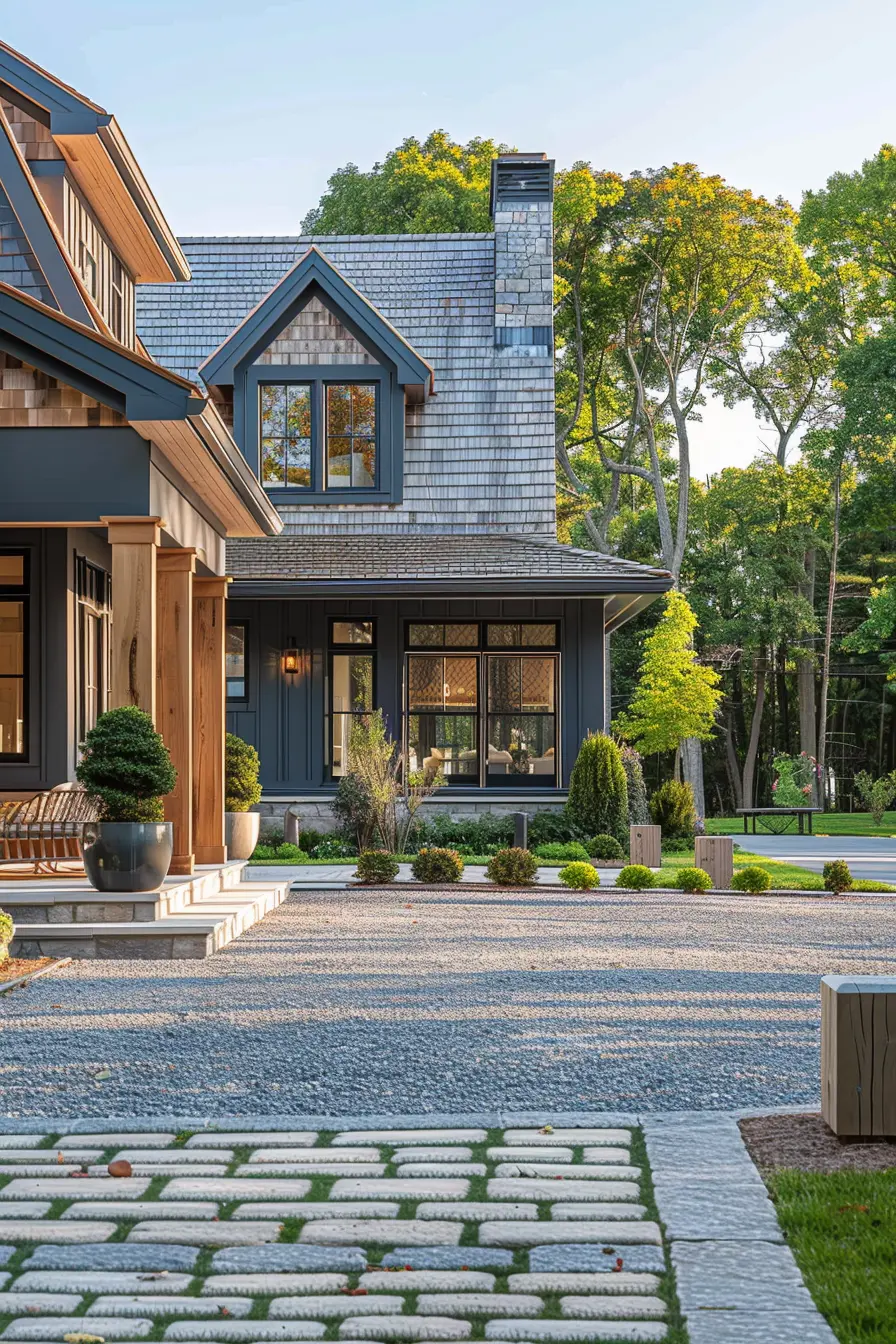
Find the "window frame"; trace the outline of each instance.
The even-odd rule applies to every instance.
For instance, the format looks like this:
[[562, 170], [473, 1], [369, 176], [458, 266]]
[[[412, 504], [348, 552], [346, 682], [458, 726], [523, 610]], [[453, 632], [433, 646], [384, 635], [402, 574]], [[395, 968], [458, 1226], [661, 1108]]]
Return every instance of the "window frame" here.
[[[76, 633], [77, 735], [79, 745], [94, 724], [88, 724], [87, 682], [86, 677], [87, 668], [88, 634], [96, 636], [97, 706], [97, 717], [109, 707], [111, 695], [111, 573], [80, 553], [75, 552], [75, 596], [77, 611]], [[91, 570], [101, 578], [96, 586], [102, 590], [99, 596], [89, 591], [88, 577]], [[93, 631], [88, 630], [91, 622], [96, 622]]]
[[30, 660], [32, 627], [31, 579], [32, 575], [31, 552], [27, 547], [4, 547], [0, 548], [0, 554], [22, 558], [22, 583], [18, 585], [0, 583], [0, 601], [20, 601], [22, 605], [22, 669], [20, 674], [0, 674], [2, 680], [20, 680], [22, 685], [22, 752], [5, 752], [0, 749], [0, 764], [27, 764], [30, 760], [31, 736], [31, 693]]
[[[528, 789], [547, 788], [559, 788], [562, 777], [562, 708], [561, 699], [562, 677], [561, 651], [558, 647], [543, 649], [528, 647], [524, 649], [503, 647], [499, 650], [484, 648], [481, 653], [481, 677], [483, 686], [484, 708], [482, 715], [483, 756], [481, 775], [483, 788], [496, 788], [524, 792]], [[502, 717], [536, 717], [553, 719], [554, 729], [553, 757], [554, 767], [551, 781], [538, 784], [533, 781], [547, 778], [536, 774], [513, 776], [489, 775], [488, 766], [489, 730], [490, 719]], [[534, 711], [527, 715], [522, 709], [517, 716], [513, 711], [492, 710], [490, 695], [490, 660], [508, 657], [523, 660], [535, 658], [550, 659], [553, 664], [553, 690], [554, 706], [552, 711]], [[516, 778], [517, 782], [510, 785], [503, 780]]]
[[[225, 619], [225, 699], [227, 707], [234, 706], [246, 706], [250, 699], [250, 671], [251, 667], [250, 648], [250, 624], [248, 620], [243, 618]], [[244, 689], [243, 694], [238, 696], [230, 696], [227, 686], [228, 680], [226, 669], [226, 652], [227, 632], [229, 628], [240, 626], [243, 631], [243, 647], [244, 669], [243, 677]]]
[[[377, 618], [370, 615], [337, 615], [328, 617], [327, 632], [327, 655], [324, 709], [324, 765], [326, 781], [336, 785], [343, 776], [334, 774], [333, 764], [333, 732], [336, 715], [355, 718], [374, 712], [377, 708], [378, 674]], [[348, 710], [334, 710], [333, 704], [334, 684], [334, 658], [340, 656], [365, 656], [371, 658], [371, 709], [354, 711]], [[370, 643], [335, 642], [334, 631], [336, 624], [349, 622], [367, 623], [371, 625], [372, 638]]]
[[[261, 385], [309, 384], [311, 389], [311, 486], [264, 486], [266, 494], [276, 505], [289, 504], [299, 506], [324, 504], [401, 502], [403, 485], [404, 394], [390, 370], [380, 365], [252, 364], [234, 386], [234, 427], [246, 457], [261, 482]], [[373, 385], [376, 397], [375, 424], [376, 477], [374, 486], [326, 487], [326, 387], [347, 384]]]

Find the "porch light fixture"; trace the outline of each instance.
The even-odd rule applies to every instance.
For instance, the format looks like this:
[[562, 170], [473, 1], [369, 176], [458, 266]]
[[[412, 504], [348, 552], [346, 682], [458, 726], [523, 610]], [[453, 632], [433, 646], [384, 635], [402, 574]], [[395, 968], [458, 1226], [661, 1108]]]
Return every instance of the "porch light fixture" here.
[[290, 647], [282, 651], [281, 662], [282, 671], [284, 675], [295, 675], [299, 673], [301, 669], [301, 655], [300, 650], [296, 647]]

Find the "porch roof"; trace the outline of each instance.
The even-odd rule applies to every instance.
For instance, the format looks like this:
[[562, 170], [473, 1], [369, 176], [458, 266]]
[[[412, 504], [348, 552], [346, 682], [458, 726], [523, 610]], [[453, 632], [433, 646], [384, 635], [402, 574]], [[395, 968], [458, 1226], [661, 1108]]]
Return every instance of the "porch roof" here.
[[342, 535], [326, 537], [286, 534], [265, 540], [245, 539], [228, 543], [228, 571], [232, 576], [231, 597], [305, 597], [402, 595], [443, 597], [560, 595], [601, 596], [611, 599], [607, 625], [619, 625], [672, 586], [672, 576], [666, 571], [611, 556], [563, 545], [550, 539], [508, 535]]

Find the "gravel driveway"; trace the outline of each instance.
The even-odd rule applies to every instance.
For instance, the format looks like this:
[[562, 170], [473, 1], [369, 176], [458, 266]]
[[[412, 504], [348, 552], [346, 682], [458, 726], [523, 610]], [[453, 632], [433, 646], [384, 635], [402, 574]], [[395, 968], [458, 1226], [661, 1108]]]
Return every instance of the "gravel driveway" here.
[[895, 908], [887, 898], [819, 899], [703, 898], [538, 892], [508, 895], [467, 890], [374, 893], [300, 892], [239, 941], [206, 962], [83, 962], [0, 999], [0, 1112], [10, 1115], [92, 1115], [437, 1112], [538, 1108], [662, 1110], [818, 1102], [819, 975], [828, 972], [894, 972]]

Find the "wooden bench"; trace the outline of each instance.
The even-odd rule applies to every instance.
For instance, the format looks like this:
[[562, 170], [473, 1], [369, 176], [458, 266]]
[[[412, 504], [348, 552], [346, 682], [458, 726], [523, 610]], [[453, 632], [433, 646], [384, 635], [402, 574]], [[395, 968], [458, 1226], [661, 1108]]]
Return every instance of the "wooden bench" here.
[[[815, 807], [783, 807], [737, 809], [736, 814], [743, 817], [744, 834], [748, 834], [748, 820], [752, 817], [752, 834], [757, 834], [756, 825], [758, 818], [762, 827], [773, 834], [783, 834], [789, 827], [793, 819], [797, 819], [799, 835], [807, 833], [805, 828], [807, 824], [808, 834], [812, 835], [812, 819], [814, 814], [823, 812], [823, 808]], [[784, 825], [777, 827], [770, 822], [772, 818], [784, 819]]]
[[4, 878], [65, 877], [83, 876], [82, 837], [84, 825], [97, 819], [97, 809], [80, 787], [64, 784], [23, 801], [0, 804], [0, 871]]

